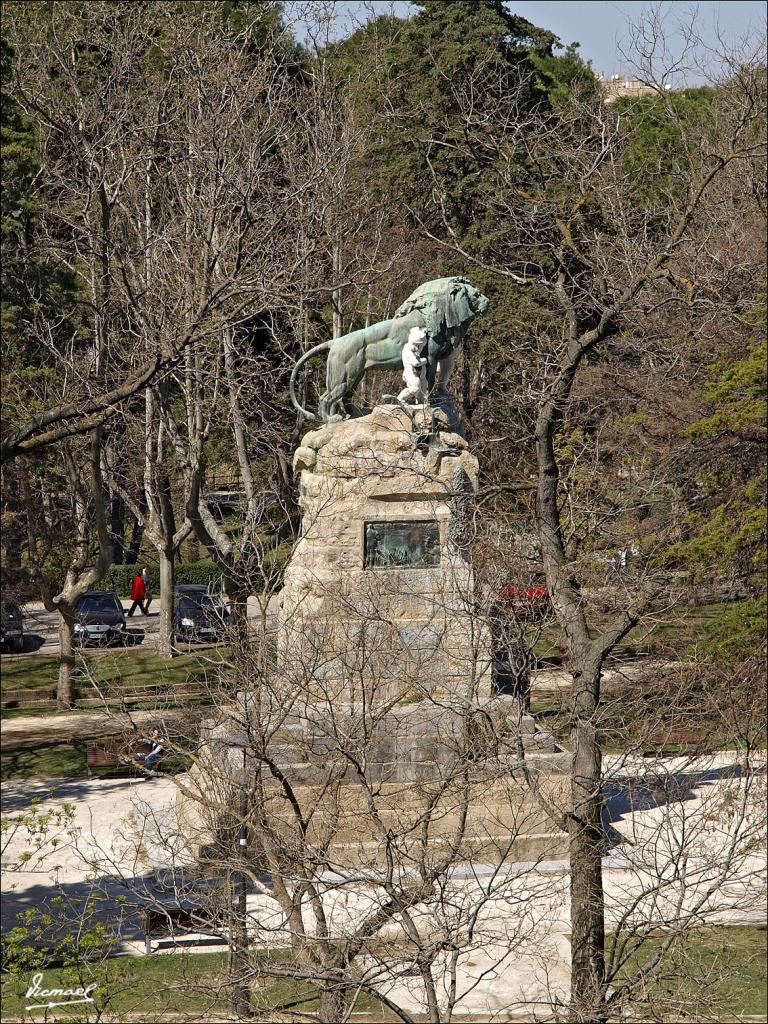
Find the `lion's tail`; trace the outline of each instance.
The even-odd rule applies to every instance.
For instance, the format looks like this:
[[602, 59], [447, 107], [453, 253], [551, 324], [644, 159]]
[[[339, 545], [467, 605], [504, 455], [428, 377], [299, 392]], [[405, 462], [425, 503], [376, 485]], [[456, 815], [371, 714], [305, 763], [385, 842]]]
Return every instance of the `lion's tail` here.
[[331, 345], [332, 341], [327, 341], [314, 347], [302, 355], [296, 363], [291, 374], [289, 388], [292, 402], [296, 409], [309, 420], [315, 420], [318, 416], [303, 408], [298, 402], [295, 391], [295, 382], [298, 371], [305, 362], [314, 355], [329, 349]]

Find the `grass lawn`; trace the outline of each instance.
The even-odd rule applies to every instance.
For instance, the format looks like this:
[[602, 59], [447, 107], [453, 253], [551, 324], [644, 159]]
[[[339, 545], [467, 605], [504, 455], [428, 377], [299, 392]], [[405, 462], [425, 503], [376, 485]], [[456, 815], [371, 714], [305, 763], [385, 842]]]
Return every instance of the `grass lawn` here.
[[[708, 649], [715, 645], [721, 645], [741, 629], [747, 628], [757, 636], [763, 635], [765, 627], [765, 598], [747, 598], [739, 601], [714, 603], [692, 607], [681, 605], [675, 609], [649, 613], [641, 624], [632, 629], [622, 642], [617, 652], [619, 661], [634, 652], [657, 656], [685, 659], [694, 657], [703, 646]], [[556, 628], [547, 626], [532, 649], [539, 658], [551, 658], [562, 651], [562, 638]], [[598, 615], [590, 632], [594, 639], [603, 623]], [[607, 617], [604, 624], [608, 626], [613, 621]]]
[[[219, 667], [225, 662], [226, 652], [220, 648], [200, 649], [168, 660], [154, 653], [141, 653], [110, 651], [87, 652], [78, 656], [74, 685], [78, 698], [99, 697], [96, 687], [106, 696], [116, 691], [151, 686], [161, 686], [166, 689], [165, 699], [172, 695], [174, 686], [209, 680], [216, 685]], [[58, 658], [31, 655], [23, 658], [2, 659], [2, 692], [24, 690], [34, 697], [35, 691], [55, 689], [58, 672]], [[11, 717], [23, 714], [50, 713], [50, 709], [20, 708], [3, 709], [2, 717]]]
[[[766, 964], [768, 952], [768, 934], [764, 926], [725, 926], [696, 929], [685, 946], [671, 955], [663, 970], [648, 987], [645, 1001], [658, 1008], [663, 1008], [662, 1019], [675, 1020], [692, 1019], [696, 1010], [707, 1020], [732, 1021], [743, 1015], [765, 1015], [768, 1011]], [[662, 940], [651, 938], [634, 957], [626, 972], [630, 976], [633, 969], [647, 962]]]
[[[167, 708], [177, 705], [190, 706], [211, 701], [207, 694], [174, 693], [174, 688], [210, 680], [212, 689], [217, 685], [221, 665], [225, 662], [227, 651], [222, 648], [201, 648], [168, 661], [153, 652], [140, 653], [117, 651], [88, 652], [79, 657], [75, 687], [80, 698], [91, 696], [98, 700], [94, 682], [105, 697], [151, 685], [161, 687], [159, 694], [131, 703], [132, 710]], [[85, 753], [82, 748], [63, 743], [56, 746], [3, 753], [0, 759], [0, 775], [1, 779], [86, 777]], [[37, 691], [55, 688], [58, 669], [58, 658], [33, 656], [2, 660], [2, 691], [23, 690], [33, 695]], [[0, 717], [5, 720], [31, 715], [46, 716], [59, 714], [53, 708], [21, 707], [1, 709]], [[94, 776], [133, 774], [132, 768], [94, 769]], [[184, 770], [167, 760], [162, 768], [167, 771]], [[119, 700], [106, 699], [106, 707], [120, 708]]]
[[[81, 964], [78, 968], [54, 969], [43, 972], [42, 988], [73, 988], [97, 983], [94, 1006], [79, 1010], [74, 1020], [96, 1020], [99, 1013], [114, 1018], [158, 1020], [165, 1014], [190, 1015], [190, 1020], [205, 1020], [205, 1014], [228, 1009], [231, 995], [226, 980], [227, 956], [223, 953], [182, 953], [167, 955], [111, 958], [102, 964]], [[661, 1019], [676, 1021], [695, 1019], [698, 1011], [708, 1020], [732, 1021], [745, 1015], [766, 1014], [766, 929], [762, 927], [704, 927], [691, 934], [685, 949], [677, 953], [644, 994]], [[316, 1012], [318, 1002], [311, 984], [300, 980], [269, 977], [269, 966], [290, 971], [291, 960], [288, 951], [259, 951], [254, 958], [255, 971], [251, 989], [253, 1007], [260, 1019], [291, 1019], [291, 1015]], [[24, 1017], [25, 993], [31, 978], [5, 975], [2, 981], [4, 1018]], [[365, 1014], [366, 1020], [387, 1022], [397, 1019], [373, 997], [363, 994], [355, 1006], [356, 1014]], [[660, 939], [651, 939], [635, 958], [626, 973], [646, 962]], [[634, 1009], [642, 1013], [642, 1003], [637, 1002]]]
[[651, 651], [667, 648], [677, 652], [681, 658], [694, 657], [702, 644], [709, 649], [714, 645], [720, 645], [744, 628], [757, 638], [764, 634], [765, 608], [765, 598], [747, 598], [738, 601], [713, 603], [694, 607], [681, 606], [671, 612], [665, 612], [665, 617], [650, 615], [647, 623], [641, 623], [628, 634], [625, 643], [642, 648], [646, 646]]
[[[223, 953], [183, 953], [168, 955], [111, 958], [103, 964], [82, 964], [79, 968], [53, 969], [44, 972], [40, 988], [74, 988], [95, 983], [99, 986], [93, 994], [95, 1005], [84, 1009], [78, 1006], [77, 1021], [96, 1020], [99, 1014], [121, 1019], [162, 1020], [164, 1014], [190, 1014], [189, 1020], [202, 1021], [206, 1014], [229, 1009], [232, 993], [226, 982], [227, 955]], [[317, 1001], [314, 990], [309, 983], [291, 978], [275, 978], [257, 972], [252, 980], [251, 1001], [259, 1020], [292, 1019], [288, 1014], [317, 1012]], [[16, 1016], [24, 1018], [24, 1007], [33, 1001], [24, 997], [30, 981], [28, 976], [18, 979], [4, 975], [2, 984], [3, 996], [3, 1020]], [[370, 1021], [392, 1021], [397, 1019], [372, 996], [361, 995], [354, 1010], [365, 1012]], [[270, 963], [278, 969], [290, 968], [290, 956], [282, 951], [260, 951], [255, 957], [255, 963], [266, 968]], [[39, 1012], [26, 1014], [26, 1019], [40, 1018]]]
[[68, 744], [59, 745], [31, 750], [21, 750], [0, 754], [0, 778], [4, 781], [17, 778], [27, 779], [34, 778], [38, 779], [80, 777], [86, 777], [86, 758], [84, 750]]
[[[42, 779], [85, 778], [87, 774], [86, 756], [83, 746], [62, 743], [54, 746], [5, 752], [0, 755], [0, 780], [5, 781], [15, 779]], [[129, 764], [91, 769], [92, 778], [133, 778], [142, 774], [139, 768]], [[175, 774], [189, 770], [189, 761], [180, 754], [172, 753], [164, 758], [159, 768], [164, 774]]]

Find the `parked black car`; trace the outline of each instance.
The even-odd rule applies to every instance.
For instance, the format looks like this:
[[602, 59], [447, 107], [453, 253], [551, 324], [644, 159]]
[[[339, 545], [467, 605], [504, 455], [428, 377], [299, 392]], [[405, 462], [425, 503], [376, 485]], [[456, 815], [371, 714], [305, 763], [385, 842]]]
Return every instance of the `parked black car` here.
[[23, 625], [23, 617], [20, 607], [14, 602], [3, 598], [0, 607], [0, 646], [9, 648], [13, 651], [21, 652], [24, 646]]
[[195, 585], [182, 585], [174, 589], [174, 620], [173, 631], [175, 640], [198, 641], [219, 640], [225, 632], [230, 619], [230, 613], [220, 598], [208, 590], [205, 586]]
[[126, 635], [126, 622], [123, 608], [115, 592], [90, 591], [77, 601], [75, 612], [75, 641], [83, 646], [89, 643], [105, 644], [115, 641], [125, 642]]

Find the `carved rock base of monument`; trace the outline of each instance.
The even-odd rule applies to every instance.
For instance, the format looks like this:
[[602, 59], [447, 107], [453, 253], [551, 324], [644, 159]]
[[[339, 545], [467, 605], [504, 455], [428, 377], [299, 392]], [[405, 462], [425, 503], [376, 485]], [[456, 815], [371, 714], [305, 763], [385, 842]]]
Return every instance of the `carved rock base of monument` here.
[[[384, 706], [316, 702], [287, 688], [284, 693], [271, 693], [272, 707], [265, 706], [264, 695], [241, 694], [228, 719], [219, 723], [208, 733], [208, 750], [216, 766], [214, 774], [251, 785], [254, 779], [243, 771], [242, 751], [230, 743], [244, 721], [253, 720], [253, 703], [258, 700], [264, 732], [270, 736], [270, 766], [260, 769], [272, 827], [295, 825], [292, 804], [285, 799], [285, 783], [302, 806], [314, 808], [307, 842], [320, 844], [329, 834], [333, 838], [325, 853], [328, 868], [381, 869], [386, 853], [381, 841], [380, 827], [389, 828], [393, 847], [404, 860], [418, 856], [425, 838], [434, 851], [460, 837], [456, 858], [489, 863], [564, 858], [568, 848], [567, 835], [555, 829], [528, 784], [535, 778], [539, 797], [560, 808], [563, 797], [563, 773], [567, 771], [569, 755], [558, 751], [551, 736], [537, 730], [531, 716], [521, 714], [517, 700], [495, 695], [470, 708], [465, 702], [423, 700], [415, 704]], [[375, 792], [375, 819], [368, 803], [371, 791]], [[283, 782], [275, 784], [275, 770]]]
[[[456, 857], [491, 862], [563, 857], [567, 851], [567, 836], [554, 828], [541, 806], [541, 796], [558, 808], [570, 757], [522, 711], [518, 699], [493, 693], [489, 630], [477, 613], [468, 534], [469, 495], [477, 488], [478, 465], [465, 440], [451, 429], [444, 410], [383, 406], [367, 416], [329, 424], [305, 436], [293, 463], [299, 475], [303, 533], [286, 568], [279, 612], [276, 667], [268, 685], [243, 693], [209, 727], [203, 752], [213, 761], [210, 777], [253, 783], [252, 772], [261, 773], [260, 791], [269, 803], [269, 819], [290, 829], [293, 804], [284, 797], [287, 785], [302, 806], [312, 807], [312, 827], [318, 843], [327, 842], [327, 866], [382, 866], [381, 822], [397, 837], [397, 856], [409, 860], [411, 845], [461, 842]], [[251, 753], [243, 776], [243, 753], [254, 731], [269, 755]], [[189, 787], [205, 784], [205, 771], [190, 779]], [[374, 790], [377, 819], [367, 801]]]
[[446, 412], [419, 406], [409, 411], [396, 406], [383, 406], [364, 417], [330, 424], [305, 436], [294, 458], [294, 468], [299, 473], [303, 531], [285, 574], [279, 618], [280, 663], [306, 685], [354, 702], [364, 697], [356, 689], [373, 687], [378, 700], [403, 699], [423, 695], [466, 698], [491, 692], [491, 663], [487, 631], [479, 626], [473, 607], [473, 577], [467, 554], [451, 533], [457, 479], [470, 491], [477, 487], [478, 466], [463, 437], [449, 430]]

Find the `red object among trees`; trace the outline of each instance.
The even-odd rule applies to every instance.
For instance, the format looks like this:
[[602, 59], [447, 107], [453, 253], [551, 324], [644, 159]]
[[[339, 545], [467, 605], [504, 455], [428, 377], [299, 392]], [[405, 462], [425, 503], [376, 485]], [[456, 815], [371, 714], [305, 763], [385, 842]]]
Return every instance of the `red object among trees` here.
[[146, 594], [146, 587], [142, 576], [139, 574], [134, 577], [131, 586], [130, 595], [131, 601], [144, 601]]
[[533, 584], [526, 587], [509, 584], [502, 587], [499, 592], [499, 604], [506, 609], [514, 609], [532, 611], [541, 611], [549, 606], [549, 595], [545, 586], [538, 584]]

